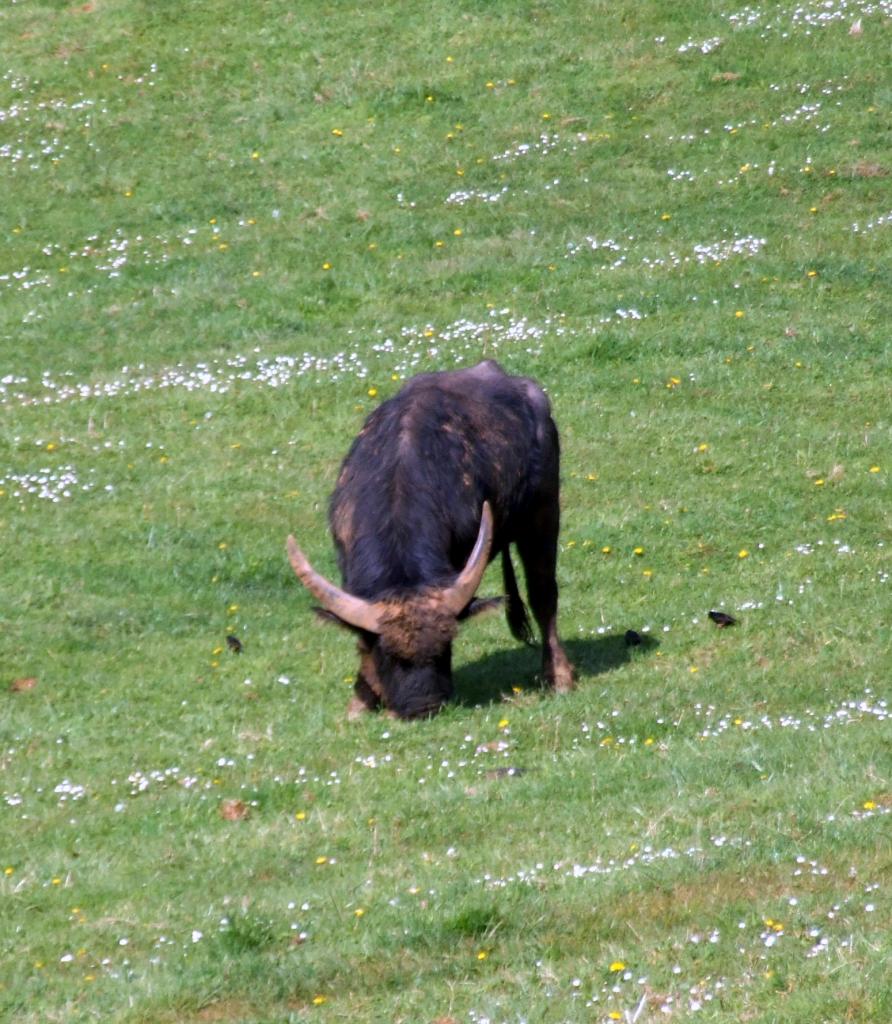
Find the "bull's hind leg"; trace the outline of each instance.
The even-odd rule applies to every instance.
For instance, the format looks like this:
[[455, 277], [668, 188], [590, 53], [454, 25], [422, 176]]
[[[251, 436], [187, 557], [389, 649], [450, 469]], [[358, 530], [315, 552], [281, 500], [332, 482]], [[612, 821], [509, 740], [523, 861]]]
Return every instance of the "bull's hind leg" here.
[[556, 575], [559, 521], [559, 512], [556, 498], [542, 503], [525, 526], [523, 534], [517, 538], [517, 546], [524, 568], [530, 607], [539, 626], [543, 640], [543, 674], [545, 681], [559, 693], [568, 692], [574, 688], [574, 671], [560, 641], [557, 624], [558, 593]]

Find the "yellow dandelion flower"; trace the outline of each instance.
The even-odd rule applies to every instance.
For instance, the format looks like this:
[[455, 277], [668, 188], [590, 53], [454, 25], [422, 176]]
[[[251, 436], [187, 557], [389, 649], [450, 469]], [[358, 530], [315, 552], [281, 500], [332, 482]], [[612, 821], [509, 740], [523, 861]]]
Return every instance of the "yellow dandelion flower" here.
[[626, 970], [626, 965], [624, 961], [616, 960], [610, 964], [609, 969], [611, 973], [616, 973]]
[[640, 546], [633, 549], [633, 554], [638, 557], [644, 556], [645, 550], [643, 547]]
[[749, 551], [746, 549], [741, 549], [738, 553], [738, 559], [744, 559], [749, 557]]
[[299, 821], [304, 821], [306, 818], [306, 812], [300, 811], [295, 813], [295, 819]]
[[332, 265], [330, 262], [326, 261], [322, 263], [322, 268], [325, 272], [332, 269]]
[[323, 995], [318, 995], [313, 998], [312, 1003], [316, 1006], [320, 1006], [327, 1002], [327, 997]]
[[863, 809], [871, 811], [876, 809], [877, 805], [874, 800], [867, 800], [862, 804]]
[[489, 953], [485, 950], [481, 950], [477, 953], [476, 957], [478, 961], [482, 961], [488, 958]]
[[503, 729], [507, 728], [509, 725], [509, 720], [504, 718], [498, 722], [498, 728]]
[[877, 465], [874, 465], [869, 468], [869, 473], [876, 474], [881, 472], [881, 468]]
[[377, 397], [378, 392], [376, 387], [370, 387], [367, 392], [369, 397]]
[[746, 317], [744, 311], [740, 310], [736, 310], [734, 316], [739, 319]]

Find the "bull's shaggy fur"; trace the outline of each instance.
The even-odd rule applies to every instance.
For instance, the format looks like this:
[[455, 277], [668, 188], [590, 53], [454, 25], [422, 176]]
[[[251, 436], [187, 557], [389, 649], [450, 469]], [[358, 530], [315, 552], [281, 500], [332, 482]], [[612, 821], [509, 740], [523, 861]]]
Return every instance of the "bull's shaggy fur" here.
[[451, 647], [459, 621], [478, 610], [470, 599], [459, 612], [445, 610], [440, 595], [464, 568], [478, 535], [484, 502], [492, 508], [493, 536], [490, 557], [502, 554], [508, 622], [516, 637], [529, 641], [531, 630], [510, 562], [509, 545], [515, 544], [524, 567], [530, 604], [543, 636], [543, 674], [560, 692], [572, 687], [572, 668], [558, 638], [555, 570], [559, 521], [559, 441], [547, 397], [533, 380], [508, 375], [492, 360], [472, 368], [417, 376], [370, 414], [343, 463], [330, 505], [330, 522], [346, 593], [373, 604], [381, 613], [375, 633], [343, 622], [359, 633], [361, 660], [353, 708], [385, 706], [404, 718], [431, 713], [452, 695]]

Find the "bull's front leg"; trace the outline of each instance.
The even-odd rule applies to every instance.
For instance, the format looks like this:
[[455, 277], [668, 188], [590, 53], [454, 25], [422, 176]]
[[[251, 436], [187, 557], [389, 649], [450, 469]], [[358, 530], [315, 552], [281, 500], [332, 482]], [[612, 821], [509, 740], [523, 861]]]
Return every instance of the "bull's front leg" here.
[[[547, 564], [543, 566], [534, 565], [527, 570], [528, 590], [530, 605], [542, 635], [543, 645], [542, 671], [545, 681], [559, 693], [567, 693], [575, 688], [575, 675], [573, 666], [564, 650], [558, 633], [557, 618], [558, 595], [556, 582], [553, 572], [549, 572]], [[525, 569], [528, 563], [524, 560]]]
[[382, 702], [380, 686], [372, 655], [361, 639], [358, 645], [360, 656], [360, 664], [356, 680], [354, 684], [354, 694], [348, 703], [347, 710], [347, 720], [356, 720], [362, 717], [365, 713], [378, 709]]
[[559, 693], [567, 693], [575, 688], [575, 675], [573, 667], [561, 643], [557, 625], [558, 591], [556, 579], [559, 515], [556, 498], [542, 503], [525, 532], [517, 541], [517, 547], [524, 567], [530, 606], [539, 627], [543, 642], [542, 670], [545, 681]]
[[540, 626], [543, 630], [543, 676], [548, 684], [552, 686], [557, 693], [567, 693], [575, 689], [575, 674], [573, 666], [566, 654], [560, 641], [557, 630], [556, 609], [543, 628], [541, 621]]

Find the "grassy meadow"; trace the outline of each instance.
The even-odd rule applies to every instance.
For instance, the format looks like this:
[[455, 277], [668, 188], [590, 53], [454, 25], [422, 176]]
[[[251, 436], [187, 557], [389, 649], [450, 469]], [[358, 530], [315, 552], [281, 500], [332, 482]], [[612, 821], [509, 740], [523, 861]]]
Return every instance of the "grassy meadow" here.
[[[890, 638], [892, 398], [892, 3], [861, 0], [376, 3], [0, 0], [0, 1018], [14, 1023], [259, 1024], [338, 1021], [473, 1024], [716, 1022], [874, 1024], [892, 1020], [892, 653]], [[285, 559], [284, 538], [293, 531], [319, 570], [337, 576], [325, 513], [340, 461], [367, 413], [415, 372], [472, 364], [487, 356], [547, 388], [563, 438], [561, 628], [580, 683], [560, 699], [537, 685], [538, 653], [515, 644], [500, 614], [467, 623], [455, 648], [457, 701], [432, 721], [344, 720], [357, 660], [349, 636], [316, 620]], [[715, 608], [739, 619], [721, 630], [706, 615]], [[495, 567], [480, 592], [499, 592]]]

